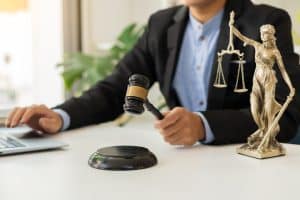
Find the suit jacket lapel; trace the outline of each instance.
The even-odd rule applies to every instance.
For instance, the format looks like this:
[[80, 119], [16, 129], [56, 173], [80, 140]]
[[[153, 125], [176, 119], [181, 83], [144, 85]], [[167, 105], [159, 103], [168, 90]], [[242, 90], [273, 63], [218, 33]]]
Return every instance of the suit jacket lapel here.
[[187, 23], [188, 15], [188, 8], [186, 7], [181, 7], [174, 17], [174, 24], [172, 24], [169, 28], [167, 32], [167, 38], [168, 56], [166, 64], [166, 70], [164, 76], [164, 81], [163, 92], [168, 102], [170, 107], [174, 107], [174, 106], [178, 105], [178, 100], [175, 91], [172, 90], [172, 82], [178, 59], [183, 37]]
[[[237, 21], [238, 18], [241, 10], [242, 4], [243, 1], [237, 0], [228, 0], [228, 1], [224, 10], [224, 14], [220, 28], [220, 32], [217, 44], [216, 52], [214, 60], [213, 67], [210, 79], [209, 88], [208, 101], [208, 105], [207, 109], [222, 109], [227, 88], [225, 89], [216, 88], [213, 86], [216, 76], [218, 64], [217, 61], [217, 52], [219, 52], [223, 49], [227, 49], [228, 44], [229, 40], [229, 28], [228, 24], [229, 20], [229, 15], [232, 10], [234, 10], [236, 14], [235, 20]], [[230, 71], [230, 67], [231, 57], [230, 55], [227, 55], [223, 57], [223, 61], [222, 63], [224, 76], [227, 83], [228, 83], [228, 75]], [[238, 27], [236, 24], [234, 26]]]

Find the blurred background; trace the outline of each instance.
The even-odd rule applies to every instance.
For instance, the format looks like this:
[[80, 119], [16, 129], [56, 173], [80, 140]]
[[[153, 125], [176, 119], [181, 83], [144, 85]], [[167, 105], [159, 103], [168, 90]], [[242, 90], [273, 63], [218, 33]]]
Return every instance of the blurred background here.
[[[4, 109], [36, 103], [42, 103], [52, 107], [72, 95], [78, 95], [89, 86], [110, 73], [116, 63], [132, 46], [142, 32], [150, 14], [158, 10], [179, 4], [181, 1], [171, 0], [0, 0], [0, 109]], [[254, 3], [264, 3], [286, 9], [292, 17], [294, 38], [297, 50], [300, 54], [300, 5], [299, 0], [255, 0]]]

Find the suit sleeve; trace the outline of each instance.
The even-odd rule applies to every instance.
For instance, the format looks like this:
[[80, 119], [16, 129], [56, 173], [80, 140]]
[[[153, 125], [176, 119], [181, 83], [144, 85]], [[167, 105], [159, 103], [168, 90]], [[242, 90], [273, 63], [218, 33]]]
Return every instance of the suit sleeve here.
[[144, 33], [130, 52], [117, 64], [116, 68], [112, 74], [102, 81], [100, 81], [90, 89], [83, 93], [83, 95], [78, 98], [72, 98], [64, 103], [56, 107], [56, 109], [63, 109], [70, 117], [70, 125], [68, 129], [72, 129], [93, 124], [114, 120], [118, 116], [123, 113], [123, 107], [126, 90], [128, 83], [128, 79], [131, 75], [136, 73], [145, 75], [150, 79], [151, 85], [156, 80], [154, 71], [153, 60], [149, 50], [148, 49], [148, 36], [150, 31], [151, 19], [150, 19], [147, 27]]
[[[280, 10], [276, 10], [267, 17], [266, 24], [274, 24], [276, 31], [277, 45], [282, 55], [284, 63], [293, 85], [296, 89], [296, 95], [281, 119], [279, 123], [280, 125], [280, 131], [277, 138], [280, 142], [288, 142], [295, 136], [300, 120], [300, 100], [299, 96], [300, 88], [300, 75], [299, 56], [294, 53], [291, 31], [291, 21], [289, 15], [284, 11]], [[209, 123], [215, 138], [214, 142], [211, 144], [221, 144], [242, 143], [246, 142], [247, 138], [258, 128], [254, 122], [249, 108], [238, 110], [215, 110], [203, 112], [203, 114]], [[278, 70], [278, 66], [274, 66], [274, 69], [276, 69], [278, 81], [276, 88], [276, 99], [282, 104], [284, 103], [289, 93], [288, 88], [282, 78]]]

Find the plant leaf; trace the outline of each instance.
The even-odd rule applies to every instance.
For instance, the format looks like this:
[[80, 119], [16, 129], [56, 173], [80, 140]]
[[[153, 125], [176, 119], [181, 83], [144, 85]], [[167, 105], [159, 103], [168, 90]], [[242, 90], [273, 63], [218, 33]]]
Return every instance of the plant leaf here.
[[81, 79], [82, 75], [84, 71], [84, 68], [73, 68], [71, 69], [65, 69], [65, 70], [62, 74], [66, 88], [66, 89], [70, 90], [75, 82], [77, 80]]

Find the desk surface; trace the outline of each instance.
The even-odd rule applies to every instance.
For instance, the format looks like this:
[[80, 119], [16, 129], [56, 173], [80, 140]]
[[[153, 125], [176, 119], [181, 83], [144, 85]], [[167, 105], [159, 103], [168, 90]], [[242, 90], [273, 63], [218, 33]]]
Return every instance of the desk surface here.
[[[0, 200], [7, 200], [34, 199], [51, 200], [86, 200], [101, 199], [105, 200], [122, 199], [135, 200], [170, 199], [174, 200], [193, 199], [201, 199], [205, 200], [216, 199], [236, 199], [240, 200], [267, 199], [278, 200], [287, 199], [291, 200], [300, 198], [300, 146], [286, 145], [288, 156], [265, 160], [258, 160], [238, 155], [235, 152], [236, 146], [224, 146], [216, 147], [199, 145], [191, 148], [176, 148], [165, 144], [149, 120], [145, 123], [140, 119], [136, 119], [124, 128], [117, 127], [112, 123], [75, 130], [58, 135], [56, 139], [66, 142], [70, 145], [68, 149], [63, 150], [5, 157], [0, 157]], [[100, 147], [124, 144], [145, 146], [155, 153], [159, 162], [157, 166], [145, 170], [124, 172], [100, 171], [89, 167], [87, 163], [89, 155]]]

